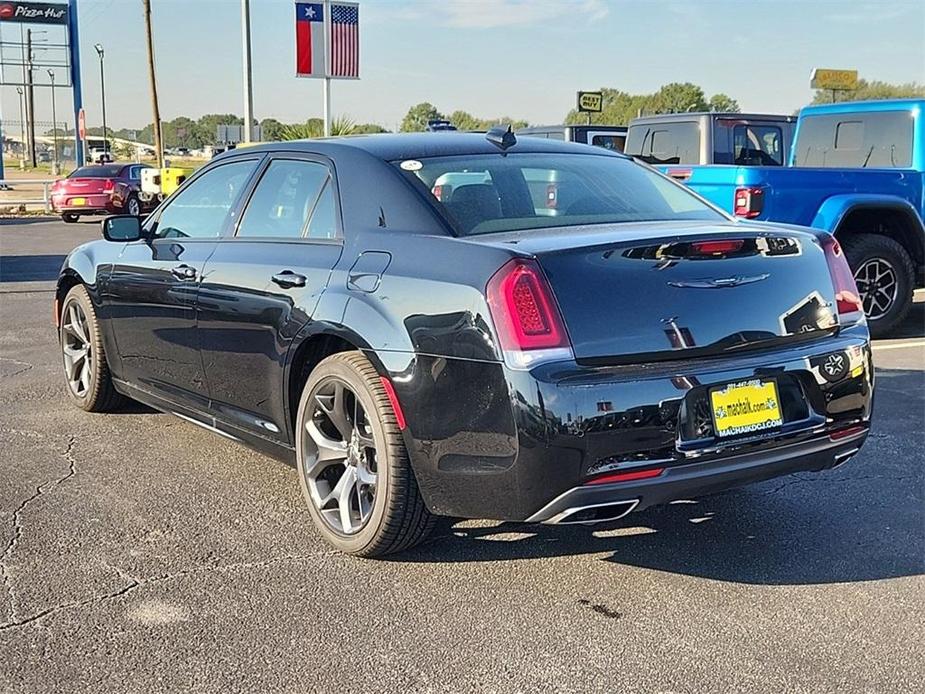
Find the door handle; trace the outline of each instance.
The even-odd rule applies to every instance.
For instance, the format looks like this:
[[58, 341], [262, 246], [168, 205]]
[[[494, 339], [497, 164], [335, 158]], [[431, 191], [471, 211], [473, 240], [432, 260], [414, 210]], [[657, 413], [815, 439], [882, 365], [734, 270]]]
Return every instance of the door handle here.
[[196, 271], [193, 267], [183, 264], [171, 269], [171, 273], [180, 280], [191, 280], [196, 278]]
[[272, 276], [272, 281], [283, 288], [304, 287], [306, 283], [306, 277], [303, 275], [294, 273], [290, 270], [284, 270]]

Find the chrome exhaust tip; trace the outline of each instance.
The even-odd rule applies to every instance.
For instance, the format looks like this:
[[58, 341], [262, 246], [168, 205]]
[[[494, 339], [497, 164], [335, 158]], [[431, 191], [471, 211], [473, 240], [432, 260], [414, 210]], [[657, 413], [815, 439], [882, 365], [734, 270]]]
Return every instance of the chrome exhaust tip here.
[[842, 465], [857, 454], [861, 448], [854, 448], [852, 450], [838, 454], [834, 458], [834, 463], [830, 469], [834, 469]]
[[640, 499], [636, 499], [584, 506], [571, 507], [548, 519], [544, 523], [561, 525], [572, 524], [592, 524], [617, 520], [622, 518], [634, 510], [639, 503]]

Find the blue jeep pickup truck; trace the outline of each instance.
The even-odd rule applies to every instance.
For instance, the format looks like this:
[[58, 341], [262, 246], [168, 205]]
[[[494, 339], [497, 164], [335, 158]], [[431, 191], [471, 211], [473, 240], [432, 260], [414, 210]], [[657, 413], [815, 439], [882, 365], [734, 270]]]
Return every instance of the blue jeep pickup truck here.
[[913, 290], [925, 282], [925, 228], [923, 222], [925, 187], [925, 98], [832, 104], [804, 108], [799, 115], [788, 167], [692, 166], [664, 166], [659, 169], [690, 186], [694, 191], [723, 209], [743, 218], [815, 227], [829, 231], [839, 240], [853, 270], [873, 336], [886, 335], [904, 318], [912, 303]]

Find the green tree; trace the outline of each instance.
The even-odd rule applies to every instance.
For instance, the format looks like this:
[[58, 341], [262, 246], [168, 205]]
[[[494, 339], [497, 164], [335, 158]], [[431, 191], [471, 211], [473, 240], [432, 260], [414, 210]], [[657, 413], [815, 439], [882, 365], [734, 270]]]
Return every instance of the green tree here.
[[708, 107], [703, 90], [699, 87], [691, 83], [670, 83], [660, 88], [652, 97], [648, 105], [651, 112], [658, 113], [673, 113], [705, 111]]
[[280, 140], [285, 125], [275, 118], [264, 118], [260, 123], [262, 130], [262, 139], [265, 141], [276, 141]]
[[[914, 82], [902, 84], [893, 84], [877, 80], [871, 81], [859, 78], [857, 89], [852, 91], [835, 91], [835, 102], [847, 101], [878, 100], [898, 98], [920, 98], [925, 97], [925, 85]], [[829, 90], [816, 90], [812, 102], [813, 104], [828, 103], [833, 102], [833, 92]]]
[[729, 113], [737, 113], [741, 112], [740, 107], [736, 100], [723, 93], [717, 93], [710, 97], [708, 104], [709, 110], [714, 112]]
[[389, 131], [384, 127], [378, 124], [372, 123], [357, 124], [351, 134], [371, 134], [388, 133]]
[[243, 118], [232, 114], [206, 114], [198, 119], [196, 126], [199, 136], [203, 144], [216, 144], [217, 136], [217, 126], [222, 125], [243, 125]]
[[433, 105], [427, 102], [422, 102], [410, 108], [403, 120], [400, 127], [401, 132], [420, 132], [425, 130], [429, 120], [442, 119], [445, 117]]

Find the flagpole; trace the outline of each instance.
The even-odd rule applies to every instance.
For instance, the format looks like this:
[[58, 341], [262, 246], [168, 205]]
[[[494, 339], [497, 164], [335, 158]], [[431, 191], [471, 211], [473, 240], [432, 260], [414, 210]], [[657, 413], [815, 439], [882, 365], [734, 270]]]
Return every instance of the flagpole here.
[[324, 137], [330, 137], [331, 133], [331, 110], [330, 91], [331, 59], [332, 55], [331, 44], [331, 9], [330, 0], [323, 0], [323, 17], [325, 44], [324, 77], [323, 80], [323, 107]]
[[241, 4], [242, 20], [242, 39], [244, 94], [244, 119], [243, 142], [249, 144], [252, 140], [253, 102], [252, 77], [251, 42], [251, 34], [249, 4], [249, 0], [242, 0]]

